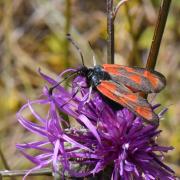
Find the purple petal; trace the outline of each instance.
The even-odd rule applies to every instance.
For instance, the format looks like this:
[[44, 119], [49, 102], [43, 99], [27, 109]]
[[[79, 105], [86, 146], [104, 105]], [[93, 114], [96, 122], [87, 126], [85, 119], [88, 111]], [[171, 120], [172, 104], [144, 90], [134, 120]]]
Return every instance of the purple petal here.
[[83, 115], [80, 115], [78, 119], [82, 121], [80, 122], [83, 122], [89, 130], [89, 131], [93, 132], [92, 133], [96, 138], [101, 145], [101, 140], [99, 135], [97, 131], [95, 126], [91, 123], [87, 117]]

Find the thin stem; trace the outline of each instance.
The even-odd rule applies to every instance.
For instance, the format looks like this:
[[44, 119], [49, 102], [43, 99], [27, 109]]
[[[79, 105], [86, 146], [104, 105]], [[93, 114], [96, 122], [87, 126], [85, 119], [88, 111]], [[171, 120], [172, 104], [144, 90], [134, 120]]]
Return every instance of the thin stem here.
[[5, 168], [9, 170], [10, 170], [10, 168], [3, 153], [0, 147], [0, 157], [2, 161]]
[[115, 19], [118, 12], [121, 6], [129, 0], [121, 0], [116, 6], [114, 10], [114, 19]]
[[[7, 161], [6, 160], [6, 159], [3, 152], [2, 151], [0, 147], [0, 157], [4, 166], [7, 170], [10, 170], [10, 168]], [[15, 180], [15, 178], [13, 177], [11, 177], [11, 180]], [[1, 179], [1, 175], [0, 177]]]
[[[69, 32], [70, 34], [71, 24], [71, 0], [66, 0], [65, 3], [66, 3], [65, 16], [66, 20], [65, 27], [65, 34], [66, 36]], [[64, 56], [65, 68], [68, 68], [70, 65], [70, 44], [65, 35], [64, 44]], [[65, 86], [67, 89], [68, 85], [68, 82], [66, 82]]]
[[161, 3], [160, 10], [159, 8], [159, 13], [156, 25], [152, 42], [146, 65], [146, 68], [149, 69], [154, 69], [156, 64], [157, 59], [159, 51], [162, 38], [164, 31], [164, 30], [166, 23], [169, 10], [171, 2], [171, 0], [162, 0]]
[[[71, 23], [71, 0], [66, 0], [66, 5], [65, 16], [66, 20], [65, 29], [65, 35], [69, 33], [70, 33]], [[65, 63], [66, 68], [68, 68], [70, 64], [69, 61], [69, 42], [65, 36], [64, 48], [65, 50], [65, 54], [64, 56], [66, 64]]]
[[113, 14], [114, 14], [113, 4], [113, 0], [107, 0], [107, 31], [108, 35], [107, 48], [107, 63], [112, 64], [114, 64], [114, 18]]
[[[21, 176], [25, 176], [29, 170], [3, 170], [1, 171], [0, 172], [0, 177], [14, 177]], [[43, 175], [50, 176], [52, 175], [52, 172], [50, 168], [44, 168], [46, 169], [37, 170], [30, 173], [29, 176], [39, 176]]]

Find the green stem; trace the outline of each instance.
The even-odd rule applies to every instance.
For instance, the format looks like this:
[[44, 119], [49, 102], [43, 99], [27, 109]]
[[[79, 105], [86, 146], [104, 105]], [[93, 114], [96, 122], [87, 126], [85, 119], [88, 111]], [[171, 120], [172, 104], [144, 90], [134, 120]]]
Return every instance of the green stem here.
[[150, 50], [147, 61], [146, 66], [147, 69], [155, 69], [155, 66], [156, 64], [159, 51], [161, 42], [165, 27], [170, 6], [171, 2], [171, 0], [162, 0], [161, 3], [160, 10], [159, 8], [159, 13], [156, 25], [152, 42]]
[[108, 36], [107, 47], [107, 63], [112, 64], [114, 64], [114, 13], [113, 4], [113, 0], [107, 0], [107, 32]]

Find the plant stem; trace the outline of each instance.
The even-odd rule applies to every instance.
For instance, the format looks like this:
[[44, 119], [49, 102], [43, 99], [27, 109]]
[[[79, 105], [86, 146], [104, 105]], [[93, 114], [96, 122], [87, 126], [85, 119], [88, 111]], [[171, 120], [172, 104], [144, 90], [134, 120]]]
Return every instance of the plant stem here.
[[171, 0], [162, 0], [161, 3], [160, 10], [159, 8], [159, 13], [156, 25], [152, 42], [150, 50], [147, 61], [146, 66], [147, 69], [152, 69], [152, 71], [155, 67], [159, 51], [162, 38], [164, 31], [164, 30], [166, 23], [169, 10], [171, 2]]
[[[0, 178], [5, 177], [12, 177], [23, 176], [30, 170], [1, 170], [0, 173]], [[29, 176], [39, 176], [43, 175], [50, 176], [52, 175], [52, 173], [51, 169], [47, 168], [44, 168], [46, 169], [37, 170], [30, 173]]]
[[[65, 13], [66, 22], [65, 23], [65, 27], [64, 31], [65, 31], [64, 48], [64, 56], [65, 68], [69, 68], [70, 64], [70, 58], [69, 60], [70, 54], [70, 44], [68, 40], [67, 39], [66, 35], [70, 33], [71, 27], [71, 0], [66, 0], [65, 2], [66, 6]], [[68, 80], [65, 84], [66, 89], [68, 86]], [[68, 120], [68, 117], [67, 118]]]
[[3, 153], [1, 149], [0, 150], [0, 157], [5, 168], [9, 170], [10, 170], [10, 168]]
[[[6, 161], [6, 159], [0, 147], [0, 157], [4, 166], [7, 170], [10, 170], [10, 168], [7, 161]], [[14, 177], [11, 177], [11, 180], [15, 180], [15, 178]], [[1, 179], [1, 176], [0, 176]], [[0, 174], [1, 175], [1, 174]]]
[[[66, 0], [66, 5], [65, 16], [66, 20], [65, 29], [65, 35], [67, 34], [70, 33], [71, 23], [71, 0]], [[64, 45], [65, 52], [64, 56], [66, 64], [65, 63], [66, 68], [68, 68], [70, 64], [69, 61], [69, 42], [66, 37], [67, 36], [65, 36], [65, 40]]]
[[114, 19], [113, 12], [114, 14], [113, 10], [114, 12], [113, 5], [113, 0], [107, 0], [107, 31], [108, 35], [107, 48], [107, 63], [112, 64], [114, 64]]
[[115, 19], [118, 12], [121, 6], [129, 0], [122, 0], [120, 1], [119, 2], [116, 6], [114, 10], [114, 19]]

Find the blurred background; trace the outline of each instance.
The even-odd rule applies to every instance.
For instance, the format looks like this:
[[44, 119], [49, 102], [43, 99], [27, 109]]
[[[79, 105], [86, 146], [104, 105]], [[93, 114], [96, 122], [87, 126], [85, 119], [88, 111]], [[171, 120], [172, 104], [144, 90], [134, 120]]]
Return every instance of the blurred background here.
[[[10, 0], [0, 0], [0, 169], [6, 169], [8, 164], [10, 169], [25, 169], [33, 167], [16, 149], [15, 144], [21, 142], [27, 142], [32, 140], [36, 137], [22, 128], [16, 118], [16, 113], [19, 109], [28, 99], [32, 100], [38, 98], [45, 83], [38, 73], [38, 68], [49, 75], [54, 77], [63, 70], [69, 67], [78, 67], [81, 63], [78, 52], [69, 43], [66, 38], [66, 33], [70, 32], [75, 40], [79, 45], [83, 52], [86, 65], [90, 67], [93, 63], [92, 58], [93, 54], [91, 49], [88, 44], [90, 41], [99, 64], [106, 63], [107, 52], [106, 45], [107, 34], [106, 23], [106, 0], [99, 1], [95, 0]], [[159, 140], [162, 145], [171, 145], [175, 147], [174, 151], [168, 153], [165, 160], [176, 172], [180, 177], [180, 76], [180, 0], [173, 0], [172, 3], [162, 42], [157, 64], [156, 69], [165, 75], [167, 79], [167, 87], [155, 98], [154, 103], [161, 103], [163, 107], [167, 107], [168, 111], [161, 122], [161, 128], [163, 131]], [[115, 63], [134, 66], [135, 65], [143, 67], [145, 64], [152, 39], [157, 15], [160, 4], [160, 0], [130, 0], [127, 5], [121, 7], [115, 22]], [[30, 178], [31, 179], [40, 179], [38, 177]]]

